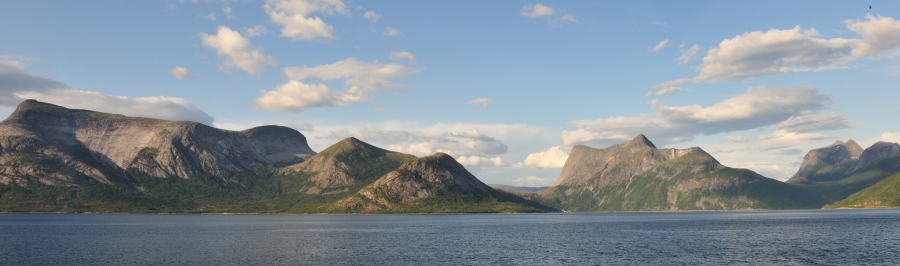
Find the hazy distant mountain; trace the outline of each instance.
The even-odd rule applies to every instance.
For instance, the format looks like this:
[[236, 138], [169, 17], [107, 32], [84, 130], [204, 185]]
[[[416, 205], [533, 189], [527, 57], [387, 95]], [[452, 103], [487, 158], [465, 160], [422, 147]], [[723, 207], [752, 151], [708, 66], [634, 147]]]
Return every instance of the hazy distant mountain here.
[[568, 158], [556, 183], [550, 188], [537, 192], [533, 198], [541, 203], [568, 211], [639, 211], [694, 210], [771, 209], [792, 208], [818, 208], [824, 204], [821, 198], [814, 196], [802, 188], [764, 177], [749, 170], [725, 167], [709, 154], [697, 147], [685, 149], [658, 149], [642, 134], [632, 140], [603, 149], [597, 149], [579, 145], [574, 147]]
[[863, 150], [853, 139], [846, 142], [837, 141], [829, 146], [809, 151], [803, 160], [797, 173], [790, 179], [786, 182], [792, 183], [796, 183], [808, 181], [817, 182], [837, 180], [853, 171], [856, 168]]
[[499, 184], [491, 184], [489, 186], [496, 190], [503, 190], [503, 191], [519, 195], [525, 195], [549, 188], [550, 187], [535, 187], [515, 186]]
[[330, 212], [379, 213], [424, 212], [433, 213], [476, 212], [532, 212], [550, 210], [527, 202], [515, 196], [498, 192], [480, 181], [449, 155], [442, 153], [437, 153], [430, 156], [415, 159], [404, 164], [358, 192], [329, 206]]

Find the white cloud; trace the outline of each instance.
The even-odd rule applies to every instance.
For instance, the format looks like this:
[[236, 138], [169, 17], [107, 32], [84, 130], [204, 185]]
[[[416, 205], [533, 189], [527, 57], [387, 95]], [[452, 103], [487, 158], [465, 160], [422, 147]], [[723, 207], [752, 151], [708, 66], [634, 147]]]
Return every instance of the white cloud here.
[[578, 23], [578, 21], [573, 15], [567, 14], [568, 15], [563, 15], [555, 19], [551, 20], [551, 25], [552, 27], [556, 26], [557, 27], [563, 25], [561, 24], [574, 23]]
[[[889, 17], [867, 15], [864, 20], [845, 20], [846, 27], [862, 37], [849, 39], [839, 38], [825, 39], [815, 28], [803, 29], [799, 26], [786, 30], [776, 29], [748, 32], [720, 42], [718, 46], [710, 49], [703, 58], [703, 62], [698, 68], [698, 75], [692, 78], [686, 78], [663, 82], [656, 87], [664, 87], [688, 83], [711, 82], [750, 78], [767, 75], [787, 73], [822, 71], [846, 68], [848, 63], [864, 57], [876, 59], [892, 58], [898, 55], [884, 55], [900, 46], [900, 22]], [[683, 63], [691, 56], [685, 56], [689, 49], [684, 51], [679, 62]]]
[[540, 152], [529, 154], [524, 161], [523, 165], [530, 168], [541, 168], [545, 169], [554, 168], [562, 168], [564, 165], [569, 155], [558, 146], [555, 146]]
[[783, 149], [810, 142], [819, 140], [832, 139], [833, 137], [815, 133], [804, 133], [792, 132], [785, 130], [777, 130], [770, 134], [765, 134], [758, 137], [764, 146], [760, 147], [765, 150], [772, 150]]
[[268, 33], [268, 31], [266, 27], [262, 25], [257, 25], [251, 28], [246, 28], [245, 26], [244, 31], [246, 36], [251, 38], [259, 36]]
[[655, 53], [660, 51], [664, 48], [668, 46], [669, 39], [666, 39], [662, 41], [661, 41], [656, 45], [654, 47], [648, 48], [648, 50]]
[[372, 11], [366, 11], [363, 16], [366, 19], [373, 23], [374, 23], [381, 19], [382, 17], [382, 15]]
[[865, 21], [846, 20], [845, 23], [847, 28], [859, 34], [862, 38], [862, 42], [852, 50], [852, 55], [858, 57], [872, 56], [883, 52], [892, 50], [900, 46], [900, 22], [889, 17], [873, 16], [868, 14]]
[[877, 140], [880, 141], [889, 142], [900, 143], [900, 132], [884, 132], [879, 136]]
[[803, 133], [808, 132], [826, 130], [831, 130], [842, 129], [851, 127], [848, 122], [846, 116], [841, 114], [829, 113], [811, 113], [792, 117], [773, 126], [777, 130], [783, 130], [789, 132]]
[[214, 12], [212, 13], [210, 13], [203, 18], [205, 18], [211, 20], [216, 20], [217, 18], [217, 17]]
[[648, 92], [644, 95], [648, 97], [653, 96], [660, 97], [678, 94], [687, 91], [681, 87], [674, 86], [672, 87], [666, 87], [662, 89], [661, 89], [654, 93], [652, 92]]
[[321, 39], [330, 40], [334, 38], [333, 33], [334, 30], [332, 26], [327, 24], [318, 16], [310, 17], [311, 13], [318, 13], [330, 15], [339, 14], [349, 15], [349, 10], [345, 4], [339, 0], [270, 0], [265, 3], [263, 8], [273, 22], [282, 26], [281, 32], [282, 36], [287, 37], [293, 40], [310, 40]]
[[417, 61], [415, 57], [414, 57], [412, 53], [403, 51], [395, 51], [390, 54], [389, 58], [390, 60], [401, 59], [405, 59], [411, 64], [417, 66], [419, 66]]
[[384, 31], [384, 35], [387, 36], [398, 36], [402, 35], [402, 32], [392, 27], [386, 27]]
[[0, 65], [5, 65], [21, 69], [26, 67], [32, 63], [41, 60], [36, 58], [30, 58], [22, 56], [14, 55], [0, 55]]
[[678, 60], [679, 65], [680, 64], [687, 64], [692, 62], [697, 59], [696, 58], [699, 51], [699, 46], [696, 44], [686, 50], [682, 49], [680, 50], [681, 54]]
[[222, 8], [223, 15], [224, 14], [225, 14], [227, 18], [231, 19], [235, 19], [235, 17], [232, 12], [232, 10], [230, 7], [226, 6]]
[[266, 65], [276, 65], [277, 61], [270, 56], [262, 54], [260, 50], [252, 47], [249, 40], [243, 37], [237, 32], [225, 26], [220, 26], [216, 35], [211, 35], [204, 33], [200, 33], [199, 36], [202, 40], [204, 45], [216, 51], [219, 56], [225, 60], [219, 67], [226, 71], [234, 67], [236, 67], [250, 74], [256, 75], [262, 72]]
[[529, 5], [523, 6], [520, 12], [520, 15], [525, 17], [532, 18], [536, 18], [546, 16], [551, 16], [556, 14], [556, 11], [552, 8], [539, 3], [534, 5]]
[[459, 163], [464, 165], [479, 166], [505, 166], [507, 165], [499, 156], [491, 158], [476, 156], [462, 156], [456, 159]]
[[169, 74], [179, 80], [182, 80], [188, 78], [194, 78], [193, 74], [184, 67], [175, 67], [168, 72]]
[[494, 102], [492, 99], [486, 98], [477, 98], [466, 102], [466, 104], [471, 105], [480, 104], [484, 106], [486, 106], [493, 103]]
[[776, 179], [784, 181], [788, 179], [797, 171], [798, 167], [789, 164], [787, 165], [774, 163], [764, 162], [729, 162], [725, 163], [730, 167], [750, 169], [757, 173], [767, 177]]
[[732, 142], [739, 143], [748, 142], [749, 140], [749, 139], [743, 136], [737, 135], [739, 136], [727, 136], [723, 138], [723, 141], [728, 142]]
[[535, 176], [526, 176], [528, 177], [519, 178], [514, 180], [517, 186], [535, 187], [539, 187], [550, 186], [555, 182], [555, 178], [543, 178]]
[[680, 106], [667, 106], [654, 99], [649, 103], [655, 112], [655, 116], [619, 117], [602, 118], [593, 120], [582, 120], [570, 122], [579, 129], [562, 131], [561, 135], [564, 145], [587, 144], [603, 147], [607, 145], [629, 140], [638, 134], [645, 134], [660, 146], [692, 140], [697, 135], [707, 135], [745, 130], [775, 125], [795, 117], [800, 117], [826, 108], [830, 103], [830, 98], [819, 93], [818, 89], [807, 87], [777, 87], [761, 86], [749, 87], [744, 93], [709, 106], [694, 105]]
[[43, 92], [68, 89], [68, 86], [58, 81], [33, 75], [27, 72], [20, 67], [26, 64], [20, 57], [10, 56], [2, 56], [0, 59], [0, 106], [13, 107], [17, 106], [23, 99], [17, 96], [16, 93], [33, 91], [38, 92]]
[[[406, 89], [401, 85], [392, 83], [389, 79], [402, 78], [419, 70], [398, 64], [381, 64], [376, 61], [371, 63], [363, 62], [352, 57], [344, 60], [330, 64], [313, 67], [285, 67], [285, 73], [290, 81], [277, 87], [271, 91], [262, 91], [261, 96], [255, 100], [255, 109], [266, 111], [283, 111], [300, 112], [303, 108], [335, 106], [356, 102], [369, 100], [369, 94], [395, 90]], [[308, 84], [303, 82], [309, 79], [317, 79], [322, 81], [343, 80], [349, 88], [341, 92], [335, 92], [324, 84]]]
[[386, 110], [385, 108], [381, 107], [375, 107], [377, 108], [373, 108], [372, 111], [377, 112], [385, 112]]

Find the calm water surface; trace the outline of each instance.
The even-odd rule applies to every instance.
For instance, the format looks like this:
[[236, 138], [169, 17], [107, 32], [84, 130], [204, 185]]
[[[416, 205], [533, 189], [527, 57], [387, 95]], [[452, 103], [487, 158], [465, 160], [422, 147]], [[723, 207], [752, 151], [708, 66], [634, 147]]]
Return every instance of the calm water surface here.
[[523, 214], [401, 215], [132, 215], [62, 214], [0, 214], [0, 265], [273, 265], [609, 265], [634, 264], [647, 265], [722, 264], [829, 265], [867, 264], [900, 265], [900, 210], [854, 210], [826, 211], [707, 212], [681, 213]]

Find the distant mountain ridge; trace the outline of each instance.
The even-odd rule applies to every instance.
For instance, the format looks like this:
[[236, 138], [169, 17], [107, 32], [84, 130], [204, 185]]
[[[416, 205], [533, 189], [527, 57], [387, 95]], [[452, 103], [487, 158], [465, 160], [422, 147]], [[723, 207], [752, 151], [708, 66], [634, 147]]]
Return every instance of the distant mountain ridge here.
[[535, 193], [531, 198], [546, 205], [570, 211], [643, 211], [698, 210], [771, 209], [792, 208], [816, 208], [824, 204], [821, 198], [805, 196], [810, 193], [801, 188], [761, 176], [749, 170], [725, 167], [710, 155], [698, 147], [683, 149], [659, 149], [643, 135], [638, 135], [633, 140], [601, 149], [597, 149], [579, 145], [574, 147], [567, 160], [556, 183], [550, 188]]
[[807, 181], [819, 182], [824, 181], [831, 181], [844, 176], [857, 169], [860, 157], [864, 150], [853, 140], [849, 140], [846, 142], [837, 141], [829, 146], [809, 151], [802, 161], [797, 173], [790, 178], [787, 182], [792, 183]]

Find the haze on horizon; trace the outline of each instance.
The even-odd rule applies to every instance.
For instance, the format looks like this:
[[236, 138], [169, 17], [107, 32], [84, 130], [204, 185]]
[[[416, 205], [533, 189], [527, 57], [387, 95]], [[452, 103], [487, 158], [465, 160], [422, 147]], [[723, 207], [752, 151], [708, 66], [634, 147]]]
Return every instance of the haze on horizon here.
[[350, 135], [385, 149], [423, 156], [440, 151], [453, 156], [484, 183], [529, 186], [552, 185], [573, 145], [603, 148], [644, 134], [660, 148], [702, 147], [725, 165], [749, 169], [782, 181], [793, 175], [807, 150], [854, 138], [864, 149], [878, 140], [900, 142], [900, 128], [892, 119], [900, 74], [900, 4], [891, 1], [831, 3], [800, 1], [784, 3], [697, 2], [623, 2], [503, 1], [389, 2], [325, 0], [274, 0], [266, 1], [159, 1], [137, 2], [10, 1], [0, 3], [0, 114], [4, 118], [24, 99], [35, 99], [71, 108], [176, 120], [190, 120], [235, 131], [266, 124], [286, 125], [302, 132], [317, 152]]

